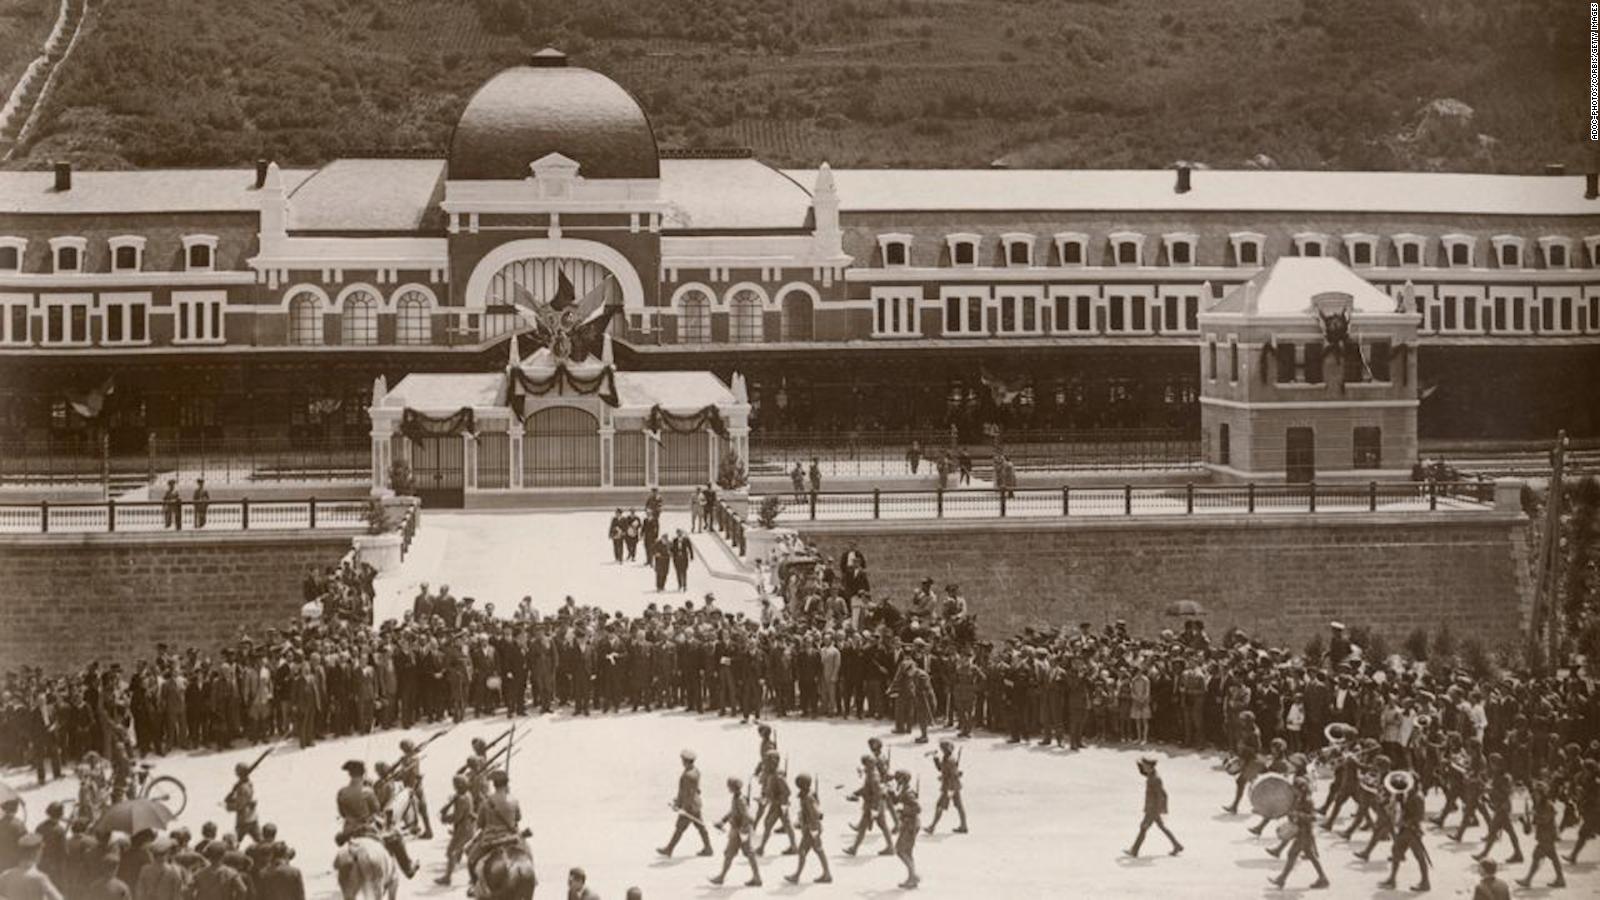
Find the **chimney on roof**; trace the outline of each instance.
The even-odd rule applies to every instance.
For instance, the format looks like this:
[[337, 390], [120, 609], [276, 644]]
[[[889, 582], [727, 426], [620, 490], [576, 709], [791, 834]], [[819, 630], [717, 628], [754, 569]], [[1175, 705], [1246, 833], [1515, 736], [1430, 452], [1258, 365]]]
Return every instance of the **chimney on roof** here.
[[1175, 192], [1180, 194], [1189, 192], [1191, 188], [1191, 167], [1186, 163], [1178, 165], [1176, 171], [1176, 179]]
[[1565, 174], [1565, 165], [1561, 163], [1557, 162], [1555, 163], [1545, 163], [1543, 171], [1546, 176], [1561, 176]]
[[54, 162], [54, 186], [56, 191], [61, 192], [70, 191], [72, 184], [72, 166], [70, 162]]
[[1595, 199], [1600, 196], [1600, 172], [1591, 171], [1586, 174], [1586, 178], [1585, 199]]
[[255, 163], [255, 189], [261, 189], [265, 184], [270, 163], [268, 159], [258, 158]]

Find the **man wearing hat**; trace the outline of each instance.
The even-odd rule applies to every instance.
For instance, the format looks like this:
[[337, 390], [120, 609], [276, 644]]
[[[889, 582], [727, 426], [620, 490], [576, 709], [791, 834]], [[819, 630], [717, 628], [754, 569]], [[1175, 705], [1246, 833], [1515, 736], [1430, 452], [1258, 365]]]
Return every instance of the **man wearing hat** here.
[[273, 842], [268, 845], [270, 849], [265, 861], [257, 874], [257, 891], [255, 900], [305, 900], [305, 889], [302, 873], [291, 863], [294, 851], [280, 842]]
[[485, 797], [478, 811], [478, 836], [472, 848], [467, 864], [469, 876], [476, 883], [478, 876], [478, 866], [493, 850], [521, 841], [521, 814], [519, 802], [509, 794], [509, 774], [502, 768], [496, 768], [489, 775], [489, 780], [494, 789], [493, 793]]
[[758, 862], [751, 841], [751, 832], [754, 822], [750, 815], [748, 804], [743, 792], [743, 785], [739, 778], [728, 778], [727, 785], [731, 798], [729, 812], [715, 824], [719, 830], [727, 828], [728, 838], [724, 853], [724, 861], [719, 874], [708, 879], [717, 886], [722, 884], [735, 857], [742, 854], [750, 865], [752, 876], [745, 886], [760, 887], [762, 883]]
[[117, 878], [116, 873], [120, 857], [113, 851], [84, 860], [85, 866], [91, 870], [86, 886], [81, 892], [75, 894], [76, 900], [130, 900], [132, 895], [127, 884]]
[[962, 835], [968, 832], [966, 812], [961, 797], [961, 776], [960, 761], [952, 741], [942, 739], [939, 743], [939, 754], [934, 762], [939, 774], [940, 784], [940, 794], [932, 821], [926, 830], [929, 835], [933, 834], [938, 822], [946, 808], [953, 804], [959, 816], [959, 823], [954, 832]]
[[795, 782], [800, 801], [800, 815], [801, 837], [796, 871], [784, 877], [790, 884], [797, 884], [804, 869], [809, 854], [815, 852], [823, 871], [815, 883], [832, 883], [831, 872], [822, 843], [822, 813], [814, 790], [812, 777], [803, 773], [796, 776]]
[[679, 778], [677, 793], [671, 805], [677, 814], [673, 833], [665, 847], [658, 848], [657, 852], [664, 857], [670, 857], [682, 836], [691, 825], [697, 830], [703, 845], [700, 856], [713, 856], [709, 833], [704, 823], [700, 784], [700, 773], [695, 764], [697, 755], [692, 750], [684, 749], [680, 755], [683, 768]]
[[1327, 654], [1328, 668], [1333, 671], [1351, 655], [1351, 643], [1346, 635], [1344, 623], [1333, 620], [1330, 624], [1330, 635]]
[[687, 571], [689, 562], [695, 558], [695, 552], [690, 539], [682, 529], [678, 529], [669, 546], [671, 560], [678, 587], [678, 591], [682, 592], [687, 590]]
[[349, 760], [342, 767], [349, 777], [349, 782], [336, 794], [336, 809], [344, 824], [336, 840], [339, 844], [355, 837], [365, 836], [378, 839], [397, 861], [409, 880], [420, 867], [410, 859], [403, 840], [397, 832], [380, 830], [382, 807], [372, 787], [365, 782], [366, 766], [360, 760]]
[[0, 896], [10, 900], [63, 900], [62, 895], [48, 876], [38, 868], [43, 842], [37, 834], [27, 834], [18, 839], [16, 846], [17, 857], [13, 865], [0, 874]]
[[249, 777], [251, 773], [251, 764], [240, 762], [234, 766], [237, 781], [223, 801], [225, 808], [235, 813], [235, 836], [241, 841], [247, 835], [257, 842], [262, 841], [257, 813], [257, 803], [254, 797], [254, 787]]
[[1149, 829], [1154, 826], [1164, 834], [1172, 845], [1171, 856], [1180, 855], [1184, 848], [1164, 823], [1163, 817], [1168, 813], [1168, 797], [1161, 778], [1156, 771], [1157, 762], [1155, 758], [1146, 756], [1139, 759], [1136, 766], [1145, 779], [1144, 815], [1134, 843], [1126, 852], [1131, 857], [1137, 857]]
[[908, 613], [914, 619], [920, 619], [925, 621], [933, 617], [937, 609], [937, 599], [933, 588], [934, 579], [930, 577], [924, 577], [918, 590], [913, 596]]
[[436, 884], [448, 886], [455, 867], [460, 860], [476, 830], [477, 816], [477, 800], [468, 775], [459, 773], [452, 777], [453, 794], [441, 809], [441, 822], [450, 826], [450, 840], [447, 848], [446, 869], [442, 876], [435, 880]]
[[140, 870], [134, 888], [134, 895], [141, 900], [185, 900], [191, 887], [189, 871], [173, 860], [174, 841], [168, 837], [159, 837], [149, 845], [152, 860]]

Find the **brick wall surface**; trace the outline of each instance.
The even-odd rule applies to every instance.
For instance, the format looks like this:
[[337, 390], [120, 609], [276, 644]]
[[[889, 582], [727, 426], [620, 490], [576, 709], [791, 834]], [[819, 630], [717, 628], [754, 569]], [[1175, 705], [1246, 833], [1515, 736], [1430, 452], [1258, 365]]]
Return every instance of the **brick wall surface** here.
[[1447, 621], [1458, 637], [1478, 635], [1492, 646], [1517, 634], [1526, 616], [1525, 519], [1518, 514], [1255, 516], [1201, 522], [1190, 519], [1152, 518], [1133, 521], [810, 523], [801, 532], [836, 560], [854, 539], [866, 556], [872, 588], [903, 606], [924, 576], [959, 583], [986, 637], [999, 640], [1024, 628], [1126, 619], [1135, 633], [1152, 634], [1181, 625], [1167, 610], [1176, 600], [1198, 600], [1214, 637], [1233, 625], [1261, 638], [1297, 647], [1335, 619], [1380, 630], [1394, 647], [1416, 626], [1432, 631]]
[[269, 626], [281, 626], [297, 615], [302, 602], [301, 583], [307, 564], [334, 565], [350, 546], [350, 534], [311, 535], [145, 536], [100, 535], [0, 540], [0, 672], [26, 664], [57, 672], [96, 659], [124, 662], [151, 655], [158, 642], [212, 649], [235, 638], [242, 628], [256, 633]]

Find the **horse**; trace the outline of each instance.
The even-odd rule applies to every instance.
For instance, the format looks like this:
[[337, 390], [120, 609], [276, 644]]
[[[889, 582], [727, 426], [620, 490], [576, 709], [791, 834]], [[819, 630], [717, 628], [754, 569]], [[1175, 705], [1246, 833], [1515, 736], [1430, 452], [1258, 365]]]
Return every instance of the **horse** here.
[[335, 855], [334, 866], [344, 900], [395, 900], [400, 880], [399, 866], [377, 838], [363, 836], [349, 839]]
[[480, 863], [477, 896], [483, 900], [532, 900], [537, 884], [532, 854], [526, 843], [519, 840], [491, 849]]

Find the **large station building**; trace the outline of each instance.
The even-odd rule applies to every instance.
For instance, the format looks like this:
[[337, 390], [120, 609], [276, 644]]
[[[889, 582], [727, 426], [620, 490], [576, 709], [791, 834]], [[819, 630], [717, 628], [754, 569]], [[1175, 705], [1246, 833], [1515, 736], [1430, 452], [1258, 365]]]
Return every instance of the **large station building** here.
[[[636, 99], [614, 81], [547, 50], [487, 81], [465, 107], [445, 159], [340, 159], [310, 170], [262, 162], [253, 169], [0, 172], [0, 438], [72, 443], [85, 431], [70, 397], [115, 380], [102, 417], [114, 451], [137, 452], [150, 438], [367, 443], [373, 383], [419, 372], [491, 371], [505, 366], [507, 340], [522, 324], [511, 305], [515, 285], [548, 300], [563, 273], [581, 293], [614, 276], [625, 308], [611, 327], [619, 370], [706, 370], [747, 383], [752, 432], [1007, 427], [1084, 430], [1157, 427], [1201, 434], [1201, 313], [1283, 257], [1331, 257], [1416, 315], [1420, 438], [1543, 438], [1600, 432], [1600, 207], [1593, 175], [1170, 170], [779, 170], [741, 152], [663, 152]], [[1262, 355], [1242, 334], [1246, 361]]]

